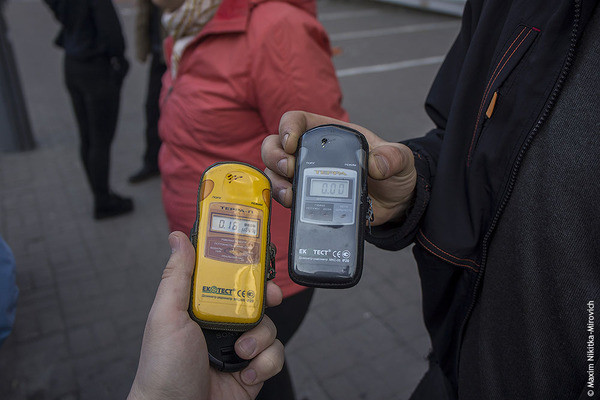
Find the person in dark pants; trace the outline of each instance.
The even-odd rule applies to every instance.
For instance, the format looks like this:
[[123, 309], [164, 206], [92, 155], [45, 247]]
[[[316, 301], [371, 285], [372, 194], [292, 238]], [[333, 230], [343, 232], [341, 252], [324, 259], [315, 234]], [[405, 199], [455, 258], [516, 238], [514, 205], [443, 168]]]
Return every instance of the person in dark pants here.
[[[269, 132], [276, 132], [281, 115], [289, 108], [296, 109], [308, 108], [347, 121], [348, 115], [341, 105], [341, 92], [331, 57], [331, 49], [326, 32], [316, 17], [316, 1], [294, 0], [281, 1], [261, 0], [154, 0], [155, 4], [163, 8], [163, 23], [169, 35], [164, 46], [168, 69], [163, 78], [159, 128], [161, 139], [160, 162], [163, 202], [170, 230], [189, 232], [196, 217], [198, 183], [203, 171], [217, 161], [230, 160], [247, 163], [263, 169], [260, 159], [260, 145]], [[278, 340], [286, 344], [301, 323], [310, 303], [313, 290], [293, 284], [287, 269], [290, 213], [281, 206], [273, 204], [271, 219], [271, 240], [277, 246], [275, 283], [282, 289], [284, 299], [281, 305], [266, 312], [278, 328]], [[283, 371], [265, 383], [257, 399], [295, 400], [290, 374], [284, 364]]]
[[[273, 308], [268, 308], [265, 312], [271, 319], [277, 328], [277, 337], [284, 346], [289, 342], [302, 323], [308, 311], [314, 292], [314, 288], [309, 288], [282, 300], [281, 305]], [[268, 384], [264, 385], [257, 397], [257, 400], [276, 399], [295, 399], [294, 387], [290, 373], [286, 365], [284, 365], [281, 371], [269, 380]]]
[[64, 69], [66, 86], [72, 101], [80, 136], [80, 154], [84, 169], [94, 197], [94, 218], [101, 219], [128, 213], [134, 209], [132, 199], [122, 197], [111, 191], [109, 183], [110, 149], [115, 133], [118, 117], [121, 86], [130, 66], [124, 56], [125, 44], [117, 14], [111, 0], [45, 0], [63, 27], [55, 43], [65, 49]]
[[161, 11], [149, 0], [138, 0], [138, 11], [136, 21], [136, 57], [141, 62], [145, 62], [150, 55], [150, 66], [145, 107], [145, 132], [146, 148], [144, 154], [142, 168], [128, 178], [130, 183], [138, 183], [159, 175], [158, 160], [158, 154], [161, 143], [158, 132], [158, 124], [160, 112], [159, 107], [159, 100], [162, 84], [162, 77], [166, 70], [162, 47], [162, 42], [165, 36], [161, 23]]

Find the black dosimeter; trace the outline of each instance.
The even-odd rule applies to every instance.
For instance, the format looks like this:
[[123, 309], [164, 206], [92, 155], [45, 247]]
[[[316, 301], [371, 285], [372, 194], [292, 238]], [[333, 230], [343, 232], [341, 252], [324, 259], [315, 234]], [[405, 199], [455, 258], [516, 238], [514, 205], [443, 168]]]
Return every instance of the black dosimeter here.
[[337, 125], [322, 125], [306, 131], [299, 140], [296, 156], [296, 166], [293, 185], [293, 198], [288, 269], [293, 281], [304, 286], [336, 288], [345, 288], [353, 286], [359, 281], [362, 273], [364, 238], [364, 233], [369, 205], [367, 192], [368, 154], [368, 143], [362, 134], [352, 129]]

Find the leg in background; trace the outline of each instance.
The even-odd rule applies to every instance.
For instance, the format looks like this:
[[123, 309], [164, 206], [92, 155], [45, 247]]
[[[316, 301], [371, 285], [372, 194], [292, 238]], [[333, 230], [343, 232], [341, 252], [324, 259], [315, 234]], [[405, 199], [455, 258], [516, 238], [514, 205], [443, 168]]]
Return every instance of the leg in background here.
[[[308, 310], [314, 291], [312, 287], [299, 293], [284, 299], [281, 305], [276, 307], [267, 309], [266, 313], [274, 322], [278, 330], [277, 335], [278, 339], [285, 345], [292, 337], [302, 322]], [[258, 395], [257, 400], [295, 400], [295, 395], [292, 380], [286, 365], [285, 364], [281, 372], [266, 382]]]
[[82, 160], [88, 181], [93, 193], [95, 206], [94, 217], [100, 219], [127, 213], [133, 210], [133, 203], [131, 199], [123, 198], [113, 193], [110, 189], [109, 180], [111, 147], [115, 134], [118, 118], [122, 80], [115, 80], [111, 73], [109, 60], [101, 57], [91, 60], [74, 60], [67, 57], [65, 61], [65, 79], [72, 101], [79, 129], [81, 143], [80, 148]]
[[148, 83], [145, 107], [145, 112], [146, 124], [145, 131], [146, 149], [144, 155], [142, 168], [128, 179], [130, 183], [138, 183], [159, 175], [158, 162], [158, 154], [161, 143], [158, 130], [158, 125], [160, 114], [160, 108], [159, 101], [162, 84], [162, 77], [166, 69], [165, 65], [160, 54], [153, 54], [151, 60]]

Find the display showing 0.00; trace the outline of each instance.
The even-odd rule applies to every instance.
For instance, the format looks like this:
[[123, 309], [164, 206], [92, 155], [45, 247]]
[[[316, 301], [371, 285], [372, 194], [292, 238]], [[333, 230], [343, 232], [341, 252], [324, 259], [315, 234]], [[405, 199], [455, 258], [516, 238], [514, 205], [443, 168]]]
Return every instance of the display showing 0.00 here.
[[337, 197], [344, 198], [348, 197], [349, 189], [349, 180], [317, 179], [312, 178], [310, 186], [310, 196], [316, 196]]

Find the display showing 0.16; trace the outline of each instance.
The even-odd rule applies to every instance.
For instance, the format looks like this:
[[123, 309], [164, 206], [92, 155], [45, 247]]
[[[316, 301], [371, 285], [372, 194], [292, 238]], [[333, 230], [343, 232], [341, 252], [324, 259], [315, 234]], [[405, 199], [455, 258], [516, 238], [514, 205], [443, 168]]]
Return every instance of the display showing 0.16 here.
[[214, 231], [221, 232], [254, 236], [258, 236], [258, 221], [246, 220], [232, 218], [220, 215], [212, 215], [211, 229]]

